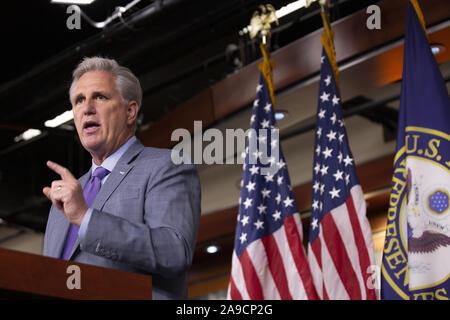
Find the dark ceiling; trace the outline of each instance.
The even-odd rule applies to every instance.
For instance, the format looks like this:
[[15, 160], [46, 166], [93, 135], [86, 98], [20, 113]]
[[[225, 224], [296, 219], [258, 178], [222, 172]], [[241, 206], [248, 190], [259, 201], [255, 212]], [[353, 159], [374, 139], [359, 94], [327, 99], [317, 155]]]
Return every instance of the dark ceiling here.
[[[67, 91], [71, 80], [71, 72], [83, 56], [101, 55], [117, 59], [121, 63], [131, 68], [141, 80], [144, 96], [140, 119], [141, 131], [187, 99], [260, 57], [257, 41], [249, 40], [248, 35], [240, 36], [239, 31], [248, 24], [253, 13], [262, 2], [258, 0], [175, 0], [157, 1], [143, 0], [124, 15], [124, 22], [116, 19], [104, 29], [95, 29], [82, 18], [80, 30], [70, 30], [65, 26], [69, 15], [66, 11], [68, 5], [51, 4], [49, 0], [37, 0], [25, 2], [9, 0], [3, 2], [4, 9], [0, 13], [3, 46], [1, 63], [0, 88], [0, 218], [10, 223], [29, 227], [39, 231], [44, 231], [50, 204], [42, 194], [42, 188], [57, 178], [45, 166], [46, 160], [51, 159], [67, 167], [78, 177], [90, 167], [90, 156], [80, 146], [74, 130], [69, 126], [64, 129], [49, 129], [44, 127], [43, 123], [70, 108]], [[279, 26], [273, 30], [272, 51], [284, 46], [321, 27], [320, 10], [316, 2], [310, 8], [301, 10], [282, 19]], [[132, 0], [117, 1], [97, 0], [93, 4], [79, 7], [93, 20], [102, 21], [112, 14], [117, 6], [124, 6]], [[336, 20], [362, 9], [378, 1], [350, 0], [331, 1], [331, 19]], [[42, 129], [43, 135], [29, 141], [15, 143], [14, 138], [28, 128]], [[276, 9], [292, 1], [286, 0], [275, 0], [270, 2]]]

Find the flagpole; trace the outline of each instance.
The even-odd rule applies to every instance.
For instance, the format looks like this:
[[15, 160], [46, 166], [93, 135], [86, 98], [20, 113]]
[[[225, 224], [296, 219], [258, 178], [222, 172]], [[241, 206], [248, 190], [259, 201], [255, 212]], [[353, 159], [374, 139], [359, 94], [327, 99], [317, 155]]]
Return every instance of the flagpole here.
[[321, 15], [325, 31], [321, 36], [321, 42], [325, 50], [331, 65], [336, 84], [339, 92], [338, 70], [338, 66], [337, 65], [335, 48], [333, 39], [335, 34], [333, 29], [332, 31], [330, 26], [329, 15], [329, 0], [320, 0], [321, 10]]
[[271, 25], [274, 21], [278, 25], [278, 20], [276, 16], [274, 7], [269, 4], [265, 5], [259, 5], [260, 11], [255, 11], [250, 22], [251, 29], [250, 36], [252, 39], [259, 35], [261, 36], [260, 50], [261, 50], [263, 61], [258, 64], [258, 69], [262, 72], [267, 84], [273, 109], [275, 110], [275, 101], [273, 81], [273, 69], [275, 65], [274, 60], [270, 56]]
[[428, 41], [429, 41], [428, 35], [426, 30], [426, 26], [423, 14], [417, 0], [410, 0], [411, 3], [418, 17], [423, 29]]

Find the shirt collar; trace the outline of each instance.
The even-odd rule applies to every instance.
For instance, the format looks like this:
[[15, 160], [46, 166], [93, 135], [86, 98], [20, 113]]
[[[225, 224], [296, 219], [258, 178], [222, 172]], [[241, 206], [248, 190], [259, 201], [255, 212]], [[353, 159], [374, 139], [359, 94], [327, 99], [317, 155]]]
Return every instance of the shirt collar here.
[[[110, 172], [113, 170], [119, 160], [126, 151], [136, 140], [136, 136], [132, 136], [131, 138], [112, 154], [105, 159], [101, 165], [102, 167], [106, 169]], [[97, 167], [100, 167], [95, 164], [93, 160], [92, 161], [92, 168], [91, 172], [94, 172]]]

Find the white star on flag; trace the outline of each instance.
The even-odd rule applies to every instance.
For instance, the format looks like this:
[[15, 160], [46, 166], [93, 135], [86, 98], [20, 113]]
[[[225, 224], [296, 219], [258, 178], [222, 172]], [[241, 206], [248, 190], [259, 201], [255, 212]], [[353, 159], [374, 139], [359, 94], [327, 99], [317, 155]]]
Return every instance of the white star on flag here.
[[313, 186], [314, 192], [318, 192], [318, 191], [320, 187], [320, 183], [317, 181], [316, 181]]
[[338, 105], [340, 100], [340, 98], [338, 98], [335, 94], [332, 99], [332, 102], [333, 106]]
[[252, 203], [253, 199], [247, 198], [246, 199], [244, 202], [245, 209], [248, 209], [251, 205], [252, 207]]
[[320, 119], [321, 117], [321, 119], [325, 118], [326, 109], [325, 111], [325, 109], [321, 109], [318, 115]]
[[283, 176], [279, 176], [277, 179], [277, 184], [280, 185], [283, 183]]
[[268, 128], [270, 123], [269, 124], [269, 120], [265, 119], [260, 123], [263, 129], [264, 128]]
[[286, 164], [283, 160], [284, 159], [280, 159], [278, 163], [277, 164], [278, 168], [280, 169], [284, 168]]
[[245, 226], [247, 223], [248, 225], [249, 220], [249, 216], [248, 215], [244, 215], [241, 220], [242, 225]]
[[348, 174], [346, 174], [345, 178], [346, 184], [349, 184], [350, 182], [350, 175]]
[[329, 141], [330, 143], [331, 141], [336, 139], [336, 134], [338, 133], [332, 130], [330, 130], [330, 131], [326, 136], [328, 137]]
[[246, 187], [248, 191], [249, 192], [255, 190], [255, 187], [256, 183], [249, 181], [247, 185], [246, 186]]
[[343, 160], [345, 164], [345, 166], [350, 165], [352, 164], [353, 160], [351, 157], [350, 158], [348, 154]]
[[247, 234], [246, 233], [242, 233], [240, 237], [241, 244], [242, 243], [244, 243], [247, 239]]
[[289, 198], [289, 196], [284, 200], [283, 201], [283, 202], [286, 208], [287, 207], [292, 206], [292, 204], [294, 200]]
[[330, 121], [331, 119], [333, 126], [337, 120], [337, 117], [335, 113], [333, 113], [332, 118], [331, 116]]
[[312, 207], [314, 210], [320, 209], [319, 208], [319, 203], [317, 200], [313, 202]]
[[265, 187], [261, 192], [263, 197], [263, 199], [267, 197], [268, 199], [270, 196], [271, 190], [267, 190]]
[[259, 219], [253, 224], [255, 225], [257, 230], [260, 229], [264, 228], [263, 227], [264, 222], [259, 220]]
[[331, 152], [332, 154], [333, 149], [329, 149], [328, 146], [325, 148], [327, 149], [322, 152], [326, 160], [328, 157], [331, 157]]
[[278, 211], [278, 210], [271, 216], [273, 216], [275, 221], [279, 220], [280, 218], [281, 220], [281, 211]]
[[321, 102], [329, 101], [329, 98], [330, 94], [329, 94], [324, 91], [320, 97], [320, 99], [323, 101]]
[[259, 214], [262, 214], [266, 212], [267, 207], [262, 204], [260, 204], [257, 208], [259, 212]]
[[282, 194], [278, 193], [276, 198], [275, 199], [275, 200], [277, 203], [279, 205], [281, 201], [281, 195]]
[[254, 165], [250, 168], [249, 169], [249, 170], [251, 174], [251, 175], [258, 174], [259, 169], [260, 168]]
[[320, 145], [318, 145], [315, 151], [318, 157], [320, 155], [321, 149]]
[[335, 188], [334, 186], [332, 191], [329, 191], [330, 196], [331, 194], [331, 199], [336, 198], [334, 197], [339, 197], [339, 195], [340, 189], [335, 189]]
[[314, 172], [315, 170], [316, 174], [319, 172], [320, 172], [321, 168], [320, 164], [318, 163], [317, 162], [314, 168]]
[[339, 168], [334, 175], [333, 173], [333, 177], [334, 176], [336, 181], [341, 180], [339, 179], [343, 179], [343, 174], [344, 172], [339, 170]]
[[311, 227], [314, 229], [316, 229], [318, 226], [318, 220], [314, 218], [313, 218], [311, 223]]
[[262, 91], [260, 90], [264, 87], [260, 84], [258, 84], [256, 90], [256, 92]]
[[322, 175], [323, 176], [327, 174], [328, 172], [328, 168], [330, 167], [323, 165], [321, 170], [320, 171]]

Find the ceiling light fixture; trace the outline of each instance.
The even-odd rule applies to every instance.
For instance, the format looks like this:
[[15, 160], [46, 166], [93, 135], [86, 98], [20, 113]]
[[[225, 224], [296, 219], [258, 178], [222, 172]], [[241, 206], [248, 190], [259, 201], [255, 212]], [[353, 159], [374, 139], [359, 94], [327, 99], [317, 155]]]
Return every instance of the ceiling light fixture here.
[[96, 0], [51, 0], [51, 3], [71, 4], [80, 5], [85, 5], [90, 4]]
[[430, 45], [432, 53], [435, 55], [439, 54], [445, 51], [446, 49], [445, 45], [438, 43], [433, 43]]
[[50, 120], [45, 121], [44, 125], [47, 127], [55, 128], [73, 119], [73, 112], [70, 110], [68, 110], [61, 114]]
[[219, 251], [219, 247], [215, 245], [210, 245], [206, 248], [206, 252], [210, 254], [213, 254], [218, 252]]
[[23, 140], [26, 141], [38, 136], [42, 133], [40, 130], [36, 129], [29, 129], [14, 138], [14, 142], [18, 142]]
[[[293, 12], [305, 7], [309, 6], [309, 3], [307, 6], [307, 0], [300, 0], [298, 1], [292, 2], [276, 11], [276, 17], [279, 19]], [[312, 2], [314, 1], [310, 1], [308, 2]]]
[[284, 119], [287, 115], [287, 111], [283, 110], [279, 110], [275, 112], [274, 116], [276, 120], [280, 120]]

